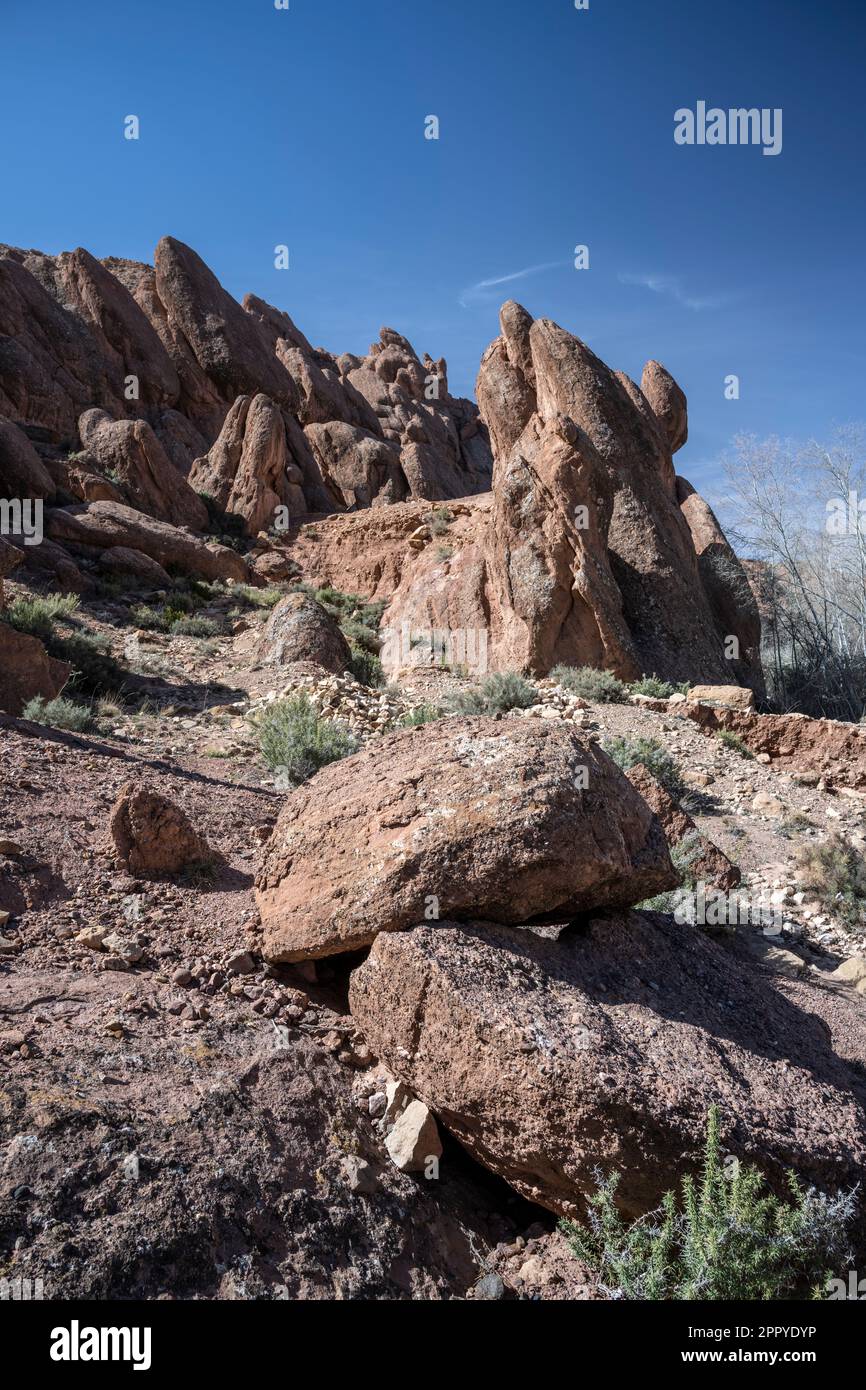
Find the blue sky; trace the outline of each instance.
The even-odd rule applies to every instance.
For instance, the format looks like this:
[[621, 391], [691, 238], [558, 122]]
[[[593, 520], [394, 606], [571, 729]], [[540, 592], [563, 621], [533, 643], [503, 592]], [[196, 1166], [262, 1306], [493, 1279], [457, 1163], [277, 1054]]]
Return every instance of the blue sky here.
[[[281, 12], [269, 0], [1, 0], [0, 121], [4, 165], [0, 240], [53, 252], [84, 245], [94, 253], [150, 260], [156, 240], [167, 232], [193, 245], [234, 295], [253, 291], [290, 312], [310, 340], [336, 351], [365, 351], [383, 323], [405, 332], [419, 351], [448, 357], [452, 390], [472, 394], [480, 354], [497, 331], [498, 304], [510, 295], [578, 334], [606, 361], [636, 377], [649, 356], [662, 359], [690, 395], [691, 435], [677, 468], [713, 493], [719, 457], [739, 430], [798, 437], [827, 435], [834, 423], [863, 418], [866, 183], [864, 172], [863, 60], [866, 8], [859, 0], [592, 0], [584, 13], [569, 0], [294, 0]], [[673, 143], [675, 109], [711, 105], [783, 108], [783, 153], [768, 158], [756, 147], [683, 147]], [[291, 269], [275, 271], [273, 247], [289, 245]], [[573, 269], [573, 247], [589, 245], [590, 270]], [[741, 400], [724, 400], [724, 377], [740, 376]], [[123, 139], [123, 119], [139, 115], [141, 140]], [[425, 116], [441, 120], [439, 141], [424, 140]]]

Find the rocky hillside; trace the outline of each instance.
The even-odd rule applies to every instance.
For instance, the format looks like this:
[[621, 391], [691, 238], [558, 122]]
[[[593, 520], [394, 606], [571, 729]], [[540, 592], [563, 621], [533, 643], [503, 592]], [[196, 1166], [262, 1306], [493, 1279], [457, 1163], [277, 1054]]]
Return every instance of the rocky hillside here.
[[[314, 349], [286, 314], [249, 295], [237, 305], [191, 248], [164, 237], [150, 266], [113, 259], [100, 263], [82, 249], [56, 257], [0, 247], [0, 490], [6, 497], [44, 500], [50, 547], [25, 557], [71, 587], [82, 587], [65, 557], [94, 559], [101, 568], [147, 564], [128, 552], [208, 578], [286, 578], [288, 560], [267, 553], [268, 543], [311, 517], [410, 501], [487, 498], [466, 511], [458, 548], [422, 545], [431, 532], [378, 523], [342, 531], [335, 583], [368, 592], [354, 575], [358, 550], [393, 538], [400, 555], [388, 555], [389, 629], [453, 633], [462, 644], [482, 633], [486, 666], [544, 674], [559, 662], [589, 663], [630, 679], [650, 671], [668, 679], [743, 683], [761, 693], [760, 620], [746, 576], [712, 513], [671, 461], [687, 437], [686, 397], [662, 366], [649, 362], [639, 386], [607, 368], [577, 337], [509, 302], [501, 311], [501, 335], [484, 354], [478, 380], [478, 405], [449, 396], [445, 361], [420, 360], [402, 335], [386, 328], [366, 358]], [[380, 569], [373, 587], [388, 585]]]
[[818, 1272], [845, 1275], [866, 1252], [860, 1181], [866, 1152], [866, 726], [761, 713], [760, 619], [746, 578], [709, 508], [672, 466], [687, 431], [685, 396], [662, 366], [648, 363], [639, 389], [564, 330], [509, 303], [479, 372], [478, 406], [449, 397], [444, 363], [422, 360], [390, 329], [365, 359], [314, 350], [284, 314], [252, 298], [236, 305], [191, 250], [165, 239], [151, 266], [5, 249], [0, 263], [0, 497], [44, 504], [44, 537], [6, 527], [0, 551], [0, 1278], [42, 1278], [49, 1298], [603, 1299], [621, 1293], [578, 1256], [564, 1221], [586, 1223], [600, 1175], [616, 1174], [621, 1216], [642, 1217], [699, 1168], [708, 1116], [717, 1115], [725, 1162], [754, 1165], [777, 1197], [799, 1173], [815, 1212], [844, 1212], [846, 1245], [821, 1244]]
[[[191, 248], [167, 236], [157, 246], [153, 266], [111, 258], [101, 263], [82, 248], [56, 257], [0, 245], [0, 414], [17, 424], [43, 450], [55, 485], [88, 502], [108, 495], [90, 476], [115, 473], [128, 501], [153, 515], [202, 529], [204, 517], [182, 480], [244, 520], [250, 534], [271, 523], [277, 504], [296, 512], [323, 512], [416, 496], [436, 501], [487, 489], [493, 461], [474, 403], [449, 396], [445, 360], [419, 359], [409, 342], [386, 327], [366, 358], [313, 348], [287, 315], [252, 295], [239, 306]], [[37, 474], [42, 486], [34, 495], [51, 496], [49, 481]], [[71, 450], [77, 456], [70, 474], [62, 465]]]

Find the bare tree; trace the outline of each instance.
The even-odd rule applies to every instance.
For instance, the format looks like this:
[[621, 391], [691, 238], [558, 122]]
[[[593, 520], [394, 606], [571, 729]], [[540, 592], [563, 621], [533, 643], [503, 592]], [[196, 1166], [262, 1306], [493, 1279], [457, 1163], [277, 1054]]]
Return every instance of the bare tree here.
[[730, 533], [741, 553], [754, 559], [751, 571], [764, 619], [763, 655], [770, 697], [777, 708], [846, 719], [861, 719], [866, 703], [866, 427], [850, 426], [837, 430], [829, 444], [811, 440], [804, 444], [740, 435], [735, 441], [736, 455], [725, 465], [729, 492], [724, 505]]

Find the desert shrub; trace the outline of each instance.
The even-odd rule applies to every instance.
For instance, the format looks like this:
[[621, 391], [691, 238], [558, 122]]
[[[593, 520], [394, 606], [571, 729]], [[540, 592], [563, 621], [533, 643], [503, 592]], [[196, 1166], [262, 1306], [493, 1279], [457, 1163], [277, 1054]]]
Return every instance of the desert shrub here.
[[35, 697], [25, 705], [22, 715], [23, 719], [64, 730], [76, 732], [92, 732], [99, 726], [91, 708], [62, 698], [46, 701], [41, 697]]
[[108, 640], [100, 634], [77, 633], [62, 637], [55, 635], [45, 643], [51, 655], [70, 664], [73, 669], [72, 680], [76, 690], [96, 695], [115, 692], [122, 686], [126, 673], [113, 656]]
[[68, 619], [79, 609], [80, 599], [76, 594], [64, 594], [55, 592], [47, 595], [22, 597], [16, 599], [4, 610], [3, 619], [10, 625], [20, 631], [39, 638], [44, 641], [51, 636], [56, 621]]
[[641, 737], [630, 739], [616, 736], [606, 739], [603, 748], [624, 772], [639, 763], [643, 763], [674, 798], [682, 796], [686, 789], [678, 765], [664, 747], [657, 740]]
[[352, 646], [359, 646], [373, 655], [378, 655], [382, 645], [377, 631], [357, 618], [347, 618], [342, 621], [340, 626], [344, 636]]
[[535, 688], [519, 674], [512, 672], [491, 674], [480, 686], [449, 696], [448, 709], [465, 714], [484, 714], [505, 713], [516, 708], [527, 708], [536, 703], [537, 695]]
[[166, 624], [164, 614], [164, 610], [145, 605], [137, 605], [131, 609], [130, 615], [136, 626], [144, 630], [153, 630], [166, 631]]
[[376, 600], [368, 601], [357, 595], [326, 588], [315, 592], [315, 598], [326, 607], [336, 611], [336, 615], [341, 623], [349, 619], [354, 619], [361, 622], [373, 631], [377, 631], [387, 605], [387, 600]]
[[599, 703], [621, 703], [627, 700], [628, 688], [610, 672], [590, 667], [575, 668], [559, 664], [550, 673], [551, 678], [570, 692], [592, 702]]
[[298, 694], [273, 704], [267, 708], [258, 721], [258, 737], [260, 750], [266, 764], [274, 771], [284, 772], [289, 782], [297, 786], [326, 765], [353, 753], [357, 746], [349, 730], [343, 725], [321, 718], [306, 695]]
[[198, 637], [203, 638], [213, 637], [219, 635], [222, 629], [220, 623], [213, 619], [198, 615], [178, 617], [171, 625], [172, 634]]
[[801, 846], [796, 857], [798, 875], [804, 888], [818, 898], [825, 908], [852, 926], [866, 926], [866, 861], [860, 851], [838, 832], [834, 832], [823, 842]]
[[754, 756], [752, 752], [740, 737], [731, 731], [727, 730], [720, 730], [717, 735], [721, 743], [726, 747], [736, 752], [742, 757], [748, 760], [753, 760]]
[[355, 643], [350, 643], [351, 655], [350, 670], [355, 679], [364, 685], [372, 687], [381, 687], [384, 683], [384, 673], [380, 658], [365, 647]]
[[446, 507], [440, 507], [433, 510], [429, 515], [424, 518], [425, 523], [429, 528], [433, 536], [441, 536], [447, 533], [453, 520], [452, 512]]
[[420, 726], [441, 719], [444, 711], [438, 705], [424, 704], [407, 712], [400, 721], [401, 726], [406, 727]]
[[436, 549], [436, 559], [443, 562], [451, 558], [454, 552], [454, 548], [449, 545], [439, 545]]
[[674, 685], [654, 675], [650, 676], [644, 675], [640, 680], [630, 683], [628, 687], [629, 691], [634, 694], [641, 694], [659, 699], [667, 699], [675, 693], [686, 693], [689, 684]]
[[801, 811], [792, 811], [782, 822], [780, 826], [780, 832], [787, 837], [815, 828], [814, 823], [807, 814]]
[[284, 591], [278, 588], [270, 586], [262, 589], [247, 584], [235, 584], [230, 591], [232, 597], [237, 599], [243, 605], [265, 609], [270, 609], [276, 606], [284, 595]]
[[136, 625], [142, 629], [159, 631], [176, 635], [185, 635], [205, 638], [219, 635], [222, 630], [221, 624], [216, 620], [198, 615], [194, 610], [196, 606], [185, 594], [173, 595], [171, 602], [159, 607], [139, 605], [131, 610], [131, 616]]
[[588, 1226], [562, 1222], [575, 1256], [597, 1273], [601, 1286], [612, 1296], [632, 1300], [774, 1300], [821, 1296], [833, 1271], [849, 1263], [848, 1232], [856, 1212], [853, 1192], [833, 1197], [802, 1187], [794, 1173], [789, 1174], [787, 1201], [765, 1190], [764, 1176], [755, 1167], [722, 1158], [718, 1109], [709, 1111], [705, 1148], [700, 1178], [683, 1178], [679, 1205], [674, 1189], [666, 1192], [659, 1208], [629, 1225], [623, 1220], [614, 1201], [619, 1175], [598, 1176], [599, 1188], [590, 1200]]

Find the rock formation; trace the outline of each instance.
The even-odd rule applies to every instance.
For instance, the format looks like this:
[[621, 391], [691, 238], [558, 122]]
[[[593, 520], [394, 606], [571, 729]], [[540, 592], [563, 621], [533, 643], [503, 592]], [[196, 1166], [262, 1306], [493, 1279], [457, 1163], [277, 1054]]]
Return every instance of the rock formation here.
[[[330, 511], [416, 496], [436, 500], [487, 489], [493, 461], [475, 404], [449, 395], [445, 362], [419, 359], [406, 338], [386, 328], [366, 357], [336, 356], [311, 346], [286, 314], [254, 296], [235, 302], [194, 250], [167, 236], [157, 246], [153, 266], [112, 258], [100, 263], [82, 249], [54, 257], [0, 245], [0, 412], [42, 448], [90, 446], [79, 431], [79, 417], [95, 408], [128, 428], [111, 449], [105, 436], [98, 452], [114, 473], [116, 450], [126, 462], [132, 421], [151, 433], [138, 436], [124, 500], [155, 515], [148, 490], [142, 491], [142, 450], [165, 473], [165, 458], [185, 476], [197, 459], [195, 485], [208, 478], [228, 509], [244, 519], [251, 533], [268, 522], [276, 498], [295, 514]], [[201, 529], [205, 524], [200, 512], [179, 521]]]
[[501, 335], [484, 354], [478, 381], [479, 407], [494, 447], [493, 508], [479, 526], [473, 549], [444, 565], [430, 554], [405, 570], [384, 622], [392, 628], [469, 627], [481, 622], [489, 629], [489, 658], [494, 670], [514, 667], [542, 675], [555, 663], [608, 667], [624, 679], [652, 671], [674, 681], [688, 678], [730, 683], [732, 675], [761, 690], [758, 616], [745, 576], [709, 509], [685, 481], [676, 479], [671, 456], [687, 435], [685, 396], [661, 365], [649, 362], [643, 379], [659, 413], [633, 381], [608, 369], [582, 342], [546, 319], [534, 321], [523, 307], [509, 302], [501, 311]]
[[306, 593], [292, 593], [283, 598], [274, 608], [268, 620], [257, 655], [263, 664], [284, 667], [301, 662], [310, 662], [326, 671], [339, 675], [348, 669], [351, 663], [351, 651], [337, 623], [324, 608]]
[[694, 820], [678, 803], [645, 765], [638, 763], [627, 769], [626, 777], [658, 817], [669, 845], [673, 848], [685, 841], [690, 850], [689, 875], [697, 882], [701, 881], [723, 892], [735, 887], [741, 882], [741, 872], [715, 844], [697, 830]]

